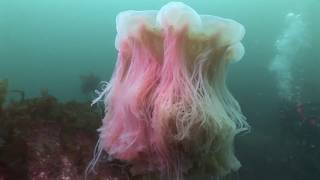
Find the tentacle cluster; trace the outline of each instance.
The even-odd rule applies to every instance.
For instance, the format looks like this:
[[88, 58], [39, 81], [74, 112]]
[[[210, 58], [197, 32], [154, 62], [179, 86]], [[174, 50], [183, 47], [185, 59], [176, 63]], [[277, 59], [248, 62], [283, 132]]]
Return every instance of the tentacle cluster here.
[[238, 169], [240, 165], [233, 152], [233, 145], [234, 137], [237, 133], [249, 129], [238, 103], [229, 92], [225, 83], [228, 63], [240, 60], [245, 52], [241, 42], [245, 32], [243, 25], [231, 20], [208, 15], [199, 15], [191, 8], [182, 3], [172, 2], [163, 7], [158, 11], [127, 11], [120, 13], [117, 17], [117, 28], [116, 47], [118, 51], [118, 58], [114, 73], [111, 80], [103, 92], [105, 104], [105, 116], [103, 120], [103, 126], [99, 129], [100, 135], [99, 146], [113, 157], [127, 162], [132, 165], [131, 172], [135, 174], [148, 173], [157, 173], [166, 179], [183, 179], [183, 174], [188, 172], [203, 171], [219, 176]]

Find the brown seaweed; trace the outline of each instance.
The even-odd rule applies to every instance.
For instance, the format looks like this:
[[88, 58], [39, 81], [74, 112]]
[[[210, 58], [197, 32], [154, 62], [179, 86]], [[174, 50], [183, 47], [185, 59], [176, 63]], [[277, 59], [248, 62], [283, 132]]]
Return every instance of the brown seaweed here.
[[93, 93], [98, 86], [101, 81], [101, 79], [96, 75], [92, 73], [84, 75], [82, 75], [80, 76], [81, 82], [81, 89], [82, 93], [86, 94], [84, 95], [90, 95], [88, 94]]
[[1, 108], [4, 103], [6, 98], [8, 85], [8, 81], [7, 79], [4, 79], [0, 80], [0, 106]]
[[[63, 103], [58, 101], [55, 97], [49, 94], [48, 90], [42, 90], [40, 97], [25, 99], [22, 101], [12, 102], [7, 104], [0, 115], [0, 137], [1, 141], [0, 152], [0, 180], [47, 179], [69, 179], [76, 180], [84, 179], [84, 173], [87, 166], [92, 158], [93, 152], [97, 138], [96, 130], [99, 126], [101, 117], [90, 105], [89, 103], [85, 103], [73, 101]], [[90, 173], [87, 179], [97, 180], [109, 178], [128, 179], [128, 175], [124, 169], [111, 165], [107, 162], [102, 162], [96, 167], [97, 173]]]

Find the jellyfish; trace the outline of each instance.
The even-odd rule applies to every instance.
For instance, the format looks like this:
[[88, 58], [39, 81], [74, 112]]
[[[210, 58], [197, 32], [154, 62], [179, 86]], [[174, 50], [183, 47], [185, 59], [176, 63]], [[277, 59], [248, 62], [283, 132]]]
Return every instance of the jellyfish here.
[[183, 179], [186, 175], [194, 173], [207, 173], [219, 177], [239, 169], [240, 163], [234, 155], [233, 144], [235, 135], [248, 129], [249, 127], [238, 103], [227, 88], [225, 80], [229, 63], [240, 61], [244, 54], [244, 48], [241, 41], [245, 33], [245, 28], [239, 23], [233, 20], [209, 15], [200, 15], [190, 7], [180, 2], [170, 2], [162, 7], [159, 11], [154, 10], [142, 11], [123, 11], [116, 18], [116, 25], [117, 33], [115, 43], [118, 54], [116, 65], [111, 79], [106, 85], [94, 103], [102, 99], [105, 105], [105, 115], [102, 121], [102, 125], [99, 129], [100, 137], [97, 146], [97, 153], [90, 165], [95, 164], [102, 151], [106, 151], [111, 158], [120, 160], [129, 164], [131, 175], [140, 175], [151, 174], [160, 179]]

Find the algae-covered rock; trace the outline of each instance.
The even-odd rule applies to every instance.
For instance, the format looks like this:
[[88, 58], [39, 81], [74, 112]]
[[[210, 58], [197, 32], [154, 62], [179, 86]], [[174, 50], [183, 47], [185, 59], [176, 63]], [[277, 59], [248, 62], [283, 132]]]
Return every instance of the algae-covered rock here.
[[7, 79], [4, 79], [0, 80], [0, 108], [5, 101], [5, 98], [7, 93], [8, 81]]
[[16, 101], [8, 102], [0, 111], [0, 180], [23, 180], [27, 179], [46, 180], [83, 180], [86, 176], [88, 180], [100, 180], [111, 179], [124, 180], [129, 179], [128, 168], [120, 163], [106, 161], [106, 155], [102, 157], [98, 164], [95, 168], [96, 172], [88, 172], [87, 177], [85, 173], [87, 167], [93, 156], [94, 147], [98, 139], [96, 131], [100, 124], [100, 118], [99, 111], [95, 111], [88, 102], [78, 102], [74, 101], [64, 102], [60, 102], [53, 96], [49, 94], [48, 90], [44, 89], [39, 97], [28, 98], [24, 99], [23, 91], [15, 90], [11, 90], [7, 93], [17, 93], [21, 92], [21, 101]]

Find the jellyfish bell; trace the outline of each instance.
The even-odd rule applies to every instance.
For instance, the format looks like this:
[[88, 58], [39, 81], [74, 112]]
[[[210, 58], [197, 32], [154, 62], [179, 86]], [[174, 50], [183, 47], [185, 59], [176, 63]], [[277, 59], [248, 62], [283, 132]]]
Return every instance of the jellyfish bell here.
[[152, 10], [146, 11], [138, 11], [128, 10], [130, 11], [125, 11], [118, 14], [116, 18], [116, 27], [117, 33], [115, 42], [115, 46], [118, 51], [119, 49], [119, 43], [123, 40], [130, 37], [136, 37], [139, 35], [139, 31], [142, 26], [148, 26], [148, 28], [156, 27], [155, 26], [156, 21], [155, 18], [157, 14], [157, 11]]
[[[185, 175], [192, 172], [207, 173], [217, 176], [222, 176], [238, 169], [240, 164], [233, 152], [233, 141], [236, 134], [248, 129], [248, 125], [238, 103], [227, 89], [225, 82], [226, 69], [229, 63], [238, 61], [244, 56], [244, 48], [241, 41], [245, 33], [244, 27], [239, 22], [210, 15], [200, 15], [190, 7], [180, 2], [170, 2], [158, 11], [128, 11], [122, 12], [116, 17], [117, 25], [116, 48], [118, 52], [118, 58], [112, 78], [104, 93], [105, 113], [102, 126], [99, 130], [100, 136], [98, 147], [100, 153], [103, 149], [112, 157], [124, 161], [131, 165], [131, 174], [155, 174], [164, 179], [183, 179]], [[96, 158], [91, 165], [97, 163]]]
[[240, 61], [243, 57], [245, 52], [244, 47], [242, 44], [243, 43], [238, 43], [234, 44], [228, 47], [226, 51], [226, 55], [227, 59], [231, 60], [229, 61], [233, 63]]
[[169, 3], [163, 6], [159, 11], [156, 18], [157, 23], [159, 27], [168, 27], [172, 26], [176, 29], [180, 29], [187, 25], [189, 27], [189, 31], [197, 31], [201, 26], [201, 19], [197, 12], [190, 7], [180, 2], [169, 2]]

